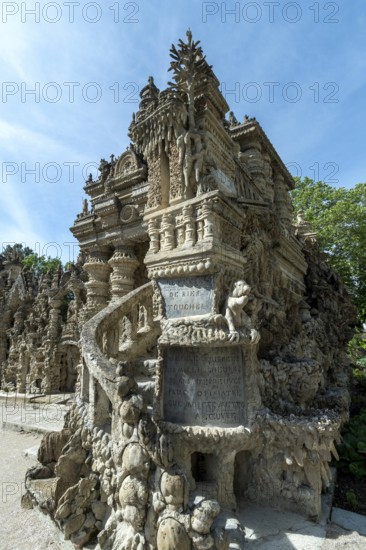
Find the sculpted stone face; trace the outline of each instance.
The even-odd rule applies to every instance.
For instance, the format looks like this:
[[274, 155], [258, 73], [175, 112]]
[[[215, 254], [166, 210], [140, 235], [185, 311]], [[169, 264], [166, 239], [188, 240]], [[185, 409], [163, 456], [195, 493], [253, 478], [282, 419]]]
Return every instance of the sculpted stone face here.
[[234, 286], [233, 295], [235, 297], [245, 296], [250, 294], [251, 288], [245, 281], [241, 280], [242, 281], [237, 281]]

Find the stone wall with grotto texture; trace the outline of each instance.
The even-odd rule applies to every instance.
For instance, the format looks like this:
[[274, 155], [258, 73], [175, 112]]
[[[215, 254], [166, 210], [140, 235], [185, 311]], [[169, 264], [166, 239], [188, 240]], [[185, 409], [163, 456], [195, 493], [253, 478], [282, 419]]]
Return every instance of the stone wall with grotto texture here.
[[65, 272], [60, 269], [54, 273], [38, 274], [32, 269], [24, 268], [18, 255], [14, 252], [13, 257], [0, 256], [0, 389], [9, 392], [42, 394], [74, 392], [77, 376], [77, 370], [80, 360], [78, 341], [80, 337], [80, 329], [84, 320], [83, 310], [86, 299], [86, 290], [85, 285], [86, 275], [82, 268], [83, 259], [80, 257], [77, 264], [70, 266], [70, 270]]
[[78, 549], [93, 541], [99, 549], [224, 549], [245, 546], [245, 532], [234, 514], [243, 503], [258, 502], [298, 512], [315, 520], [319, 517], [321, 495], [330, 484], [329, 462], [348, 412], [348, 361], [345, 351], [355, 320], [355, 312], [343, 285], [317, 248], [316, 237], [302, 217], [294, 224], [288, 191], [293, 185], [292, 178], [258, 122], [250, 117], [239, 123], [227, 105], [219, 89], [219, 82], [189, 30], [186, 39], [171, 49], [173, 83], [160, 92], [151, 76], [140, 94], [142, 100], [129, 128], [131, 146], [117, 158], [101, 159], [99, 179], [88, 178], [84, 190], [89, 197], [71, 229], [84, 255], [86, 300], [83, 304], [76, 399], [62, 432], [45, 435], [39, 454], [39, 465], [27, 472], [25, 506], [36, 504], [49, 514]]

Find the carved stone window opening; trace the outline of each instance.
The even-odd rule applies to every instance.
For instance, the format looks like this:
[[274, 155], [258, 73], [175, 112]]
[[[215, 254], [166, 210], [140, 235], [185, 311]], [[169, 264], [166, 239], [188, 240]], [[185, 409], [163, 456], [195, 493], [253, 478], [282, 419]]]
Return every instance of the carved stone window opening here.
[[191, 456], [191, 460], [192, 476], [197, 483], [204, 482], [208, 483], [212, 483], [216, 481], [217, 463], [217, 457], [212, 454], [207, 454], [199, 452], [194, 452]]

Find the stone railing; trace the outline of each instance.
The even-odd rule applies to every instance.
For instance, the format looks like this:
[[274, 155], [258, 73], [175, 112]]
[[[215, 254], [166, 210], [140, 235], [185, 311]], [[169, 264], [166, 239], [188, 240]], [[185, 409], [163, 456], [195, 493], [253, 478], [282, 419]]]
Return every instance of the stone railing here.
[[153, 283], [147, 283], [106, 307], [85, 324], [81, 334], [82, 369], [81, 376], [81, 398], [87, 405], [89, 410], [88, 423], [109, 432], [111, 428], [111, 423], [113, 408], [112, 404], [117, 402], [119, 370], [129, 362], [137, 360], [146, 356], [149, 350], [156, 342], [159, 331], [157, 324], [153, 320]]

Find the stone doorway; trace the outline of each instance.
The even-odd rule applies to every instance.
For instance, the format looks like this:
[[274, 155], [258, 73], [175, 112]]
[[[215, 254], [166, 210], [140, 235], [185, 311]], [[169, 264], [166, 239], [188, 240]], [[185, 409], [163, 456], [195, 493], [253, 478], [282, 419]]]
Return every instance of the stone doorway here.
[[251, 475], [250, 470], [251, 470], [250, 465], [251, 453], [248, 451], [241, 451], [236, 454], [235, 458], [234, 467], [234, 478], [233, 482], [234, 494], [236, 499], [238, 503], [244, 499], [246, 492], [248, 488], [250, 476]]
[[218, 485], [217, 481], [218, 471], [218, 460], [216, 455], [199, 452], [194, 452], [191, 456], [191, 470], [192, 476], [195, 482], [195, 494], [211, 499], [218, 499]]
[[78, 348], [74, 345], [70, 345], [63, 349], [60, 355], [60, 380], [59, 391], [65, 393], [70, 393], [75, 391], [75, 385], [77, 377], [77, 372], [76, 368], [79, 362], [80, 356]]

